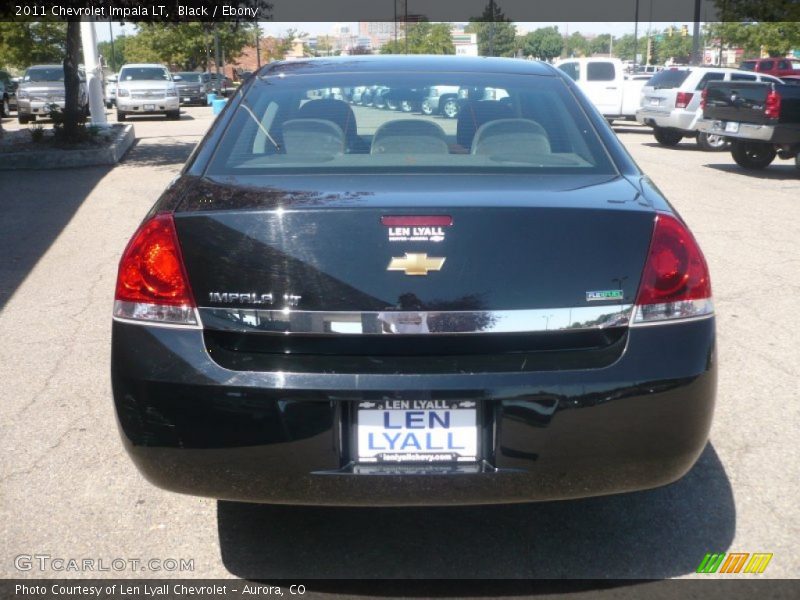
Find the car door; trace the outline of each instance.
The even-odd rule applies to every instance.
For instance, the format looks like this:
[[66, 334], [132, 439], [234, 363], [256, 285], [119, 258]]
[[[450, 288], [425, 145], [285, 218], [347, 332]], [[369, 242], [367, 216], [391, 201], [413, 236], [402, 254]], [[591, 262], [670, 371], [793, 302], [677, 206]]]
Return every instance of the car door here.
[[583, 64], [584, 71], [582, 75], [584, 90], [601, 113], [605, 115], [616, 115], [620, 114], [622, 101], [623, 83], [620, 72], [618, 73], [614, 63], [609, 61], [590, 61]]

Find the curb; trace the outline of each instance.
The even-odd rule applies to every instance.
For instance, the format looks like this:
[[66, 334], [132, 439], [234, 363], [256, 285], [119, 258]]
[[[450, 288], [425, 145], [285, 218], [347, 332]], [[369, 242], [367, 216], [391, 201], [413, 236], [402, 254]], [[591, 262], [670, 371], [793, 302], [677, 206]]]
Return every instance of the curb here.
[[79, 149], [73, 150], [48, 150], [40, 152], [17, 152], [0, 154], [0, 170], [47, 169], [69, 168], [104, 165], [116, 165], [135, 141], [135, 132], [132, 124], [126, 124], [110, 146], [102, 148]]

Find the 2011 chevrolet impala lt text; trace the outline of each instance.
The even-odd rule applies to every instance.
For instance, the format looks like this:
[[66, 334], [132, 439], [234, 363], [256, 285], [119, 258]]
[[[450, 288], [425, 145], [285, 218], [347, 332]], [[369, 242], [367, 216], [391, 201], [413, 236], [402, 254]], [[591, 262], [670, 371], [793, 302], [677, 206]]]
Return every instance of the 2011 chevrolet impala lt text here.
[[[121, 256], [113, 315], [112, 385], [122, 437], [132, 459], [150, 481], [169, 490], [241, 501], [344, 505], [443, 505], [566, 499], [645, 489], [676, 481], [691, 468], [707, 443], [716, 390], [715, 322], [707, 263], [687, 226], [631, 159], [601, 116], [563, 72], [539, 62], [486, 58], [357, 56], [272, 63], [250, 78], [230, 100], [180, 174], [153, 207]], [[352, 89], [377, 87], [394, 107], [410, 106], [410, 95], [437, 85], [458, 88], [461, 101], [457, 119], [350, 104]]]

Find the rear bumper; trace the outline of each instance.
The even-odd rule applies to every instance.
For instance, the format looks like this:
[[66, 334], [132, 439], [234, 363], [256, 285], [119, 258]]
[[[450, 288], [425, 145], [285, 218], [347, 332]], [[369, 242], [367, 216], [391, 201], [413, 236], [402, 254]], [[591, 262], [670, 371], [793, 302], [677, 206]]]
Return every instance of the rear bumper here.
[[738, 131], [734, 132], [726, 131], [726, 125], [729, 121], [709, 119], [702, 118], [697, 120], [697, 126], [700, 131], [721, 135], [727, 138], [749, 140], [780, 144], [795, 144], [800, 143], [800, 124], [792, 125], [779, 124], [775, 125], [755, 124], [742, 122], [738, 122]]
[[669, 112], [661, 111], [644, 107], [636, 111], [636, 120], [641, 124], [655, 127], [679, 129], [685, 131], [693, 131], [693, 122], [695, 118], [695, 113], [676, 109]]
[[[697, 321], [630, 329], [625, 353], [612, 365], [598, 369], [512, 373], [406, 375], [369, 375], [230, 371], [219, 366], [206, 353], [201, 330], [141, 326], [117, 322], [113, 323], [112, 378], [114, 398], [122, 437], [134, 463], [151, 482], [168, 490], [223, 499], [277, 503], [338, 505], [431, 505], [518, 502], [575, 498], [646, 489], [674, 482], [690, 469], [705, 446], [712, 418], [716, 385], [715, 332], [714, 318]], [[433, 472], [368, 474], [355, 473], [348, 449], [347, 413], [357, 400], [399, 397], [475, 399], [486, 421], [482, 434], [483, 463], [468, 473]]]

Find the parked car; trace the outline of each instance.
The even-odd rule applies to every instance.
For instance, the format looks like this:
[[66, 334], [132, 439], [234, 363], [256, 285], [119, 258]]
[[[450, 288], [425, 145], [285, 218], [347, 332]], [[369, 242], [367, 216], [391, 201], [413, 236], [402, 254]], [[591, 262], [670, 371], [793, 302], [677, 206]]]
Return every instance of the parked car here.
[[743, 61], [739, 68], [742, 70], [754, 71], [758, 73], [768, 74], [777, 77], [781, 77], [787, 75], [800, 75], [800, 58], [778, 57], [780, 58], [772, 58], [752, 59]]
[[747, 169], [763, 169], [773, 162], [776, 156], [785, 159], [793, 159], [800, 170], [800, 86], [770, 82], [715, 82], [709, 84], [703, 94], [702, 106], [703, 116], [697, 126], [703, 131], [719, 135], [731, 140], [731, 153], [736, 163]]
[[[19, 124], [26, 124], [38, 117], [48, 117], [53, 105], [63, 109], [65, 105], [64, 70], [63, 65], [36, 65], [27, 68], [17, 91], [17, 115]], [[88, 95], [84, 75], [80, 72], [79, 105], [87, 115], [89, 111]]]
[[[169, 490], [239, 501], [342, 505], [425, 505], [521, 502], [593, 496], [650, 488], [675, 481], [690, 469], [706, 446], [714, 405], [717, 366], [714, 311], [707, 263], [686, 224], [638, 167], [590, 101], [562, 71], [535, 61], [437, 56], [359, 56], [272, 62], [242, 86], [131, 239], [120, 261], [113, 313], [110, 374], [119, 428], [129, 455], [148, 480]], [[465, 106], [450, 133], [430, 118], [389, 111], [354, 111], [345, 100], [310, 98], [311, 92], [336, 86], [432, 87], [444, 82], [459, 89], [481, 86], [507, 91], [509, 102], [479, 100]]]
[[458, 114], [460, 106], [459, 97], [460, 87], [451, 85], [433, 85], [428, 88], [426, 95], [422, 98], [420, 109], [423, 114], [428, 115], [436, 115], [440, 114], [448, 118], [456, 118]]
[[697, 121], [701, 116], [700, 109], [701, 91], [712, 81], [780, 81], [772, 76], [726, 68], [704, 67], [677, 67], [663, 70], [655, 75], [646, 83], [641, 92], [641, 106], [636, 113], [636, 119], [639, 123], [653, 127], [654, 136], [658, 143], [665, 146], [676, 146], [684, 137], [695, 138], [698, 146], [705, 151], [726, 150], [728, 143], [724, 137], [697, 129]]
[[572, 78], [588, 97], [603, 116], [610, 122], [617, 119], [628, 120], [633, 120], [639, 104], [640, 94], [644, 82], [626, 75], [622, 61], [618, 59], [602, 58], [577, 58], [557, 61], [556, 66]]
[[210, 81], [209, 80], [210, 91], [219, 95], [226, 97], [237, 89], [233, 84], [232, 80], [221, 73], [219, 74], [213, 73], [209, 73]]
[[115, 73], [105, 78], [104, 93], [104, 101], [106, 108], [111, 108], [115, 106], [116, 100], [116, 93], [118, 77]]
[[169, 119], [176, 120], [180, 118], [179, 100], [176, 85], [166, 67], [159, 64], [126, 64], [121, 68], [118, 79], [116, 96], [117, 112], [117, 121], [124, 121], [131, 115], [163, 114]]
[[11, 74], [7, 71], [0, 69], [0, 84], [2, 84], [4, 90], [2, 96], [3, 102], [0, 102], [0, 110], [4, 116], [8, 116], [11, 111], [17, 111], [17, 102], [16, 93], [18, 86], [18, 81], [10, 75]]
[[172, 75], [177, 88], [180, 102], [185, 105], [193, 104], [203, 106], [207, 105], [207, 95], [211, 90], [211, 78], [209, 73], [195, 72], [179, 72]]

